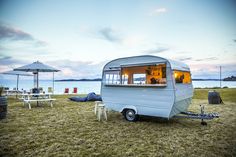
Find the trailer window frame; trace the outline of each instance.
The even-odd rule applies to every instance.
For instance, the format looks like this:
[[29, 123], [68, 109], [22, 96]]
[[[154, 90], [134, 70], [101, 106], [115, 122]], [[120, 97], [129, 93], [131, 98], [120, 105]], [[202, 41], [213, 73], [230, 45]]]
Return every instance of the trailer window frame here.
[[[104, 85], [113, 86], [121, 86], [140, 87], [166, 87], [167, 85], [167, 76], [166, 72], [167, 70], [167, 66], [166, 62], [158, 62], [160, 63], [155, 63], [149, 64], [151, 63], [146, 64], [136, 65], [122, 65], [119, 67], [113, 68], [109, 68], [109, 70], [105, 70], [104, 73], [105, 77], [103, 81], [106, 84]], [[144, 82], [142, 81], [139, 82], [141, 83], [135, 83], [134, 76], [134, 75], [138, 74], [145, 75]], [[107, 74], [108, 75], [111, 76], [109, 77], [116, 75], [117, 73], [120, 79], [119, 81], [114, 82], [114, 79], [108, 78]], [[155, 83], [151, 82], [150, 80], [152, 77], [156, 79]]]
[[105, 78], [104, 76], [105, 81], [104, 79], [105, 84], [109, 85], [110, 84], [115, 84], [113, 85], [118, 84], [122, 83], [121, 82], [120, 75], [120, 70], [109, 70], [111, 71], [106, 71], [104, 72]]
[[173, 77], [176, 85], [177, 84], [192, 84], [191, 72], [190, 71], [186, 71], [175, 69], [173, 69]]

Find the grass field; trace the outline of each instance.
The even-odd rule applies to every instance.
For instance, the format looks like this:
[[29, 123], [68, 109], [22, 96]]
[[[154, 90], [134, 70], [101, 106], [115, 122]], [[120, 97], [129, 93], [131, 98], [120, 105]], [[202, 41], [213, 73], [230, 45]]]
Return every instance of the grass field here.
[[[140, 121], [133, 123], [125, 121], [120, 113], [112, 112], [108, 113], [108, 121], [98, 122], [93, 112], [94, 102], [78, 103], [69, 101], [66, 96], [58, 96], [53, 108], [48, 105], [44, 105], [40, 107], [33, 105], [31, 111], [24, 107], [22, 103], [13, 98], [8, 98], [8, 114], [6, 119], [0, 121], [0, 156], [103, 156], [101, 157], [110, 156], [170, 156], [236, 156], [236, 97], [236, 89], [220, 89], [219, 91], [225, 104], [221, 105], [206, 105], [206, 111], [211, 112], [218, 112], [222, 117], [209, 121], [207, 126], [201, 126], [199, 120], [185, 119], [174, 119], [168, 120], [150, 117], [141, 117]], [[199, 112], [199, 104], [207, 104], [207, 89], [196, 89], [194, 98], [189, 110]]]
[[193, 100], [194, 99], [204, 99], [206, 100], [208, 96], [208, 92], [209, 90], [213, 91], [214, 90], [220, 93], [221, 97], [222, 97], [223, 101], [228, 101], [235, 102], [236, 104], [236, 89], [234, 88], [225, 88], [223, 89], [195, 89], [194, 94]]

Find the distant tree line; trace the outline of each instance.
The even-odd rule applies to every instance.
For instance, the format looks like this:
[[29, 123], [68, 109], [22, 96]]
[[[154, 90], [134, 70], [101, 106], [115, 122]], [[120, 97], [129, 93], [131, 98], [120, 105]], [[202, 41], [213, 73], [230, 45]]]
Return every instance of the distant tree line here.
[[223, 81], [236, 81], [236, 76], [232, 76], [230, 77], [224, 78]]

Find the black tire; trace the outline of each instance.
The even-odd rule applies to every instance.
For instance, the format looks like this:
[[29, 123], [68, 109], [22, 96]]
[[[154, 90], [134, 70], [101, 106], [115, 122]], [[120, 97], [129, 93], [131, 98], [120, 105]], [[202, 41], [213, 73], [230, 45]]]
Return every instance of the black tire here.
[[134, 113], [136, 112], [132, 109], [127, 109], [123, 111], [124, 118], [128, 121], [133, 122], [137, 121], [138, 119], [138, 115]]

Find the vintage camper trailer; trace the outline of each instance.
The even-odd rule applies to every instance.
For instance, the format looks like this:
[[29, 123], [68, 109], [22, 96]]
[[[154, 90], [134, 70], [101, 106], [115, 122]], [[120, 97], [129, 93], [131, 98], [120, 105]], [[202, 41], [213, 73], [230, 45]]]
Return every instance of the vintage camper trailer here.
[[136, 121], [139, 115], [155, 116], [159, 117], [170, 118], [181, 112], [187, 111], [193, 95], [193, 88], [191, 78], [190, 68], [186, 64], [155, 56], [145, 55], [143, 56], [138, 56], [116, 59], [111, 61], [104, 66], [101, 87], [101, 93], [103, 101], [108, 109], [121, 112], [122, 112], [127, 121]]

